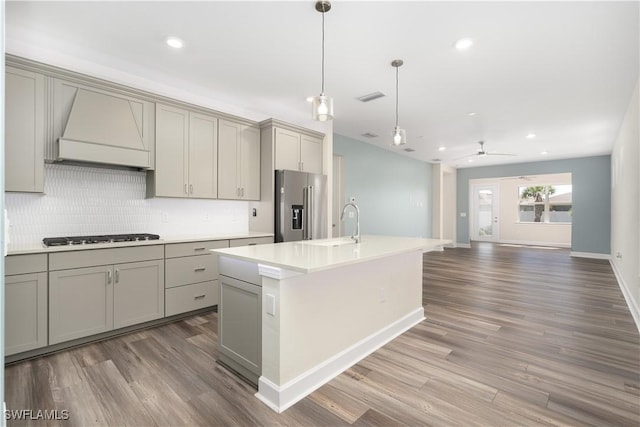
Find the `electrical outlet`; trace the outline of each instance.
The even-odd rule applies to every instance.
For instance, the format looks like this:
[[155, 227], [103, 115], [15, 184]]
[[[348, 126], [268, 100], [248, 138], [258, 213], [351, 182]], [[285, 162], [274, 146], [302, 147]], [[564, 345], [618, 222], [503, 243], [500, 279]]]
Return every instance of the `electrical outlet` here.
[[169, 216], [167, 212], [162, 212], [161, 217], [161, 222], [164, 223], [168, 223], [169, 221]]
[[258, 209], [254, 208], [252, 210], [252, 215], [253, 217], [257, 217], [257, 210]]
[[460, 215], [460, 217], [465, 217], [467, 216], [466, 212], [461, 212]]
[[210, 215], [207, 213], [205, 213], [204, 216], [204, 218], [203, 218], [205, 222], [211, 221], [210, 220]]

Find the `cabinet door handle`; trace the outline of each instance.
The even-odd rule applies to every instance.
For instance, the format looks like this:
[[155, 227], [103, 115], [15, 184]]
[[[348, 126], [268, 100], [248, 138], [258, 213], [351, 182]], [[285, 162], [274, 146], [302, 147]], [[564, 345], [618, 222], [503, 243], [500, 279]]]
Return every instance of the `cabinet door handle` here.
[[193, 249], [195, 250], [193, 251], [203, 251], [207, 248], [203, 247], [198, 247]]
[[118, 283], [120, 278], [120, 271], [121, 270], [117, 269], [115, 271], [115, 283]]
[[300, 165], [300, 171], [304, 171], [304, 164], [301, 160]]
[[207, 295], [205, 294], [201, 294], [203, 295], [198, 295], [194, 296], [194, 300], [196, 300], [204, 298]]
[[193, 194], [193, 184], [190, 184], [189, 186], [189, 190], [190, 194]]
[[194, 271], [197, 272], [201, 272], [206, 270], [206, 268], [204, 267], [197, 267], [199, 268], [195, 268]]
[[111, 284], [112, 282], [112, 274], [111, 270], [108, 270], [106, 271], [107, 275], [107, 284]]
[[241, 188], [241, 196], [244, 197], [244, 188]]
[[184, 193], [187, 194], [188, 194], [187, 184], [185, 182], [184, 187]]

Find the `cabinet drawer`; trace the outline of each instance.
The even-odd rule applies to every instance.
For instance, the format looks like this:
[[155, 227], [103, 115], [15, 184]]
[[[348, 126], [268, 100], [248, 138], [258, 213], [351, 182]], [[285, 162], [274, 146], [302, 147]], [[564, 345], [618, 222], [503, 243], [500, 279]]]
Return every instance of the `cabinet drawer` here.
[[274, 239], [270, 236], [266, 237], [250, 238], [236, 239], [230, 240], [230, 244], [229, 247], [233, 247], [248, 246], [253, 245], [268, 244], [273, 243]]
[[218, 304], [218, 280], [210, 281], [166, 289], [165, 294], [166, 307], [165, 308], [166, 316], [170, 316], [186, 312], [211, 306]]
[[209, 254], [207, 255], [202, 255], [186, 257], [166, 259], [165, 263], [166, 277], [166, 283], [165, 287], [168, 288], [206, 281], [216, 280], [218, 275], [217, 255]]
[[5, 257], [5, 275], [10, 275], [30, 273], [43, 272], [47, 271], [47, 254], [27, 254], [25, 255], [13, 255]]
[[166, 245], [166, 249], [165, 258], [171, 258], [188, 256], [206, 254], [210, 249], [229, 248], [229, 240], [217, 240], [215, 241], [206, 241], [185, 243], [169, 244]]
[[67, 252], [53, 253], [49, 255], [49, 271], [95, 266], [144, 261], [162, 259], [164, 258], [164, 245], [150, 245], [130, 247], [124, 247], [104, 249], [89, 249]]

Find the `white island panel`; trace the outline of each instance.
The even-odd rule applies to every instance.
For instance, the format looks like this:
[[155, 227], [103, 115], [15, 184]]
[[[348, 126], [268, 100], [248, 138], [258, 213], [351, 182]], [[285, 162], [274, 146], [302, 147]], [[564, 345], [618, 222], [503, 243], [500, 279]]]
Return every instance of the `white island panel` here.
[[381, 259], [314, 273], [299, 275], [281, 280], [263, 277], [262, 282], [263, 308], [267, 303], [268, 295], [274, 295], [276, 302], [275, 315], [268, 314], [266, 309], [262, 314], [262, 375], [259, 381], [259, 397], [279, 413], [353, 365], [366, 356], [424, 319], [422, 303], [422, 251], [415, 251]]

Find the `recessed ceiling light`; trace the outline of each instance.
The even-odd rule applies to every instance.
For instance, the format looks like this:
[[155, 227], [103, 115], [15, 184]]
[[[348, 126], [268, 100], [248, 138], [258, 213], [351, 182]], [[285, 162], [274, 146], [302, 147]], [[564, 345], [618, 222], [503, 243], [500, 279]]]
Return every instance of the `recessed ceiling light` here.
[[445, 151], [446, 149], [446, 147], [442, 146], [441, 146], [437, 149], [440, 151]]
[[472, 159], [468, 159], [468, 162], [471, 163], [474, 161]]
[[468, 112], [467, 115], [472, 117], [473, 116], [477, 115], [477, 113], [475, 112]]
[[527, 140], [528, 139], [532, 139], [536, 138], [536, 134], [534, 133], [530, 133], [526, 135]]
[[455, 48], [460, 51], [466, 50], [470, 48], [473, 44], [473, 40], [469, 38], [463, 38], [455, 42]]
[[183, 47], [184, 46], [184, 42], [179, 38], [171, 36], [172, 37], [167, 37], [166, 40], [167, 45], [175, 49], [179, 49]]
[[549, 153], [547, 151], [543, 151], [542, 150], [541, 155], [546, 155]]

